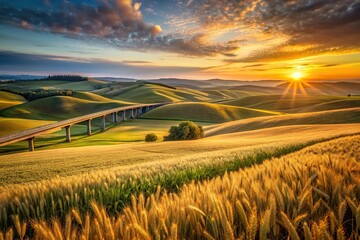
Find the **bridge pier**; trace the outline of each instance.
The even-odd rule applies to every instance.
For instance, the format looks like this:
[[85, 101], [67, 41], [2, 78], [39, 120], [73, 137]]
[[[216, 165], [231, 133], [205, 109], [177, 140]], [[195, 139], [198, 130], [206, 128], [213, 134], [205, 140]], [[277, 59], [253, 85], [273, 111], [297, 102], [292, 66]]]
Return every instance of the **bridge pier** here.
[[122, 121], [125, 122], [126, 120], [126, 110], [122, 111]]
[[87, 131], [87, 135], [90, 136], [91, 134], [91, 119], [90, 119], [86, 121]]
[[105, 117], [107, 116], [103, 115], [105, 116], [101, 116], [101, 131], [104, 131], [106, 127], [106, 118]]
[[30, 152], [34, 152], [34, 138], [36, 137], [32, 137], [28, 139], [27, 138], [29, 150]]
[[118, 116], [117, 112], [115, 112], [112, 114], [113, 120], [114, 123], [118, 123]]
[[136, 109], [131, 109], [131, 117], [133, 120], [136, 116]]
[[71, 142], [71, 135], [70, 128], [71, 126], [70, 125], [65, 127], [66, 133], [66, 140], [67, 142]]

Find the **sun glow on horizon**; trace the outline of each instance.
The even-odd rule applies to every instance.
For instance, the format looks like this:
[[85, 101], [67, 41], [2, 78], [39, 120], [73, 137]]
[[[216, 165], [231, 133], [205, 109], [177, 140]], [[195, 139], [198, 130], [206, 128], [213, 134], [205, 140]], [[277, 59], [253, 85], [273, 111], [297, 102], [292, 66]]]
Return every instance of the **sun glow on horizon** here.
[[303, 74], [301, 72], [297, 71], [293, 73], [292, 72], [292, 77], [293, 81], [300, 81], [303, 76]]

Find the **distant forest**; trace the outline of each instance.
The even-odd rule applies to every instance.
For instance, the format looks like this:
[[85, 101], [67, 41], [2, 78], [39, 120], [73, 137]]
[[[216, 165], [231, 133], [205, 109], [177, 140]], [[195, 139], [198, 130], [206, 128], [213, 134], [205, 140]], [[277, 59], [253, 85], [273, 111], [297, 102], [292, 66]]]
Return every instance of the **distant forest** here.
[[84, 77], [79, 75], [49, 75], [49, 76], [42, 78], [30, 79], [26, 79], [8, 80], [0, 80], [0, 83], [15, 83], [19, 82], [38, 81], [48, 81], [50, 80], [55, 81], [53, 80], [60, 81], [70, 81], [74, 82], [81, 81], [87, 81], [88, 79], [88, 77]]
[[75, 91], [70, 90], [54, 89], [42, 89], [28, 90], [16, 89], [0, 88], [0, 91], [4, 91], [20, 95], [22, 96], [29, 101], [52, 96], [72, 96], [74, 92]]
[[47, 77], [39, 80], [49, 80], [66, 81], [87, 81], [88, 79], [88, 77], [85, 77], [77, 75], [54, 75], [50, 76], [50, 75]]

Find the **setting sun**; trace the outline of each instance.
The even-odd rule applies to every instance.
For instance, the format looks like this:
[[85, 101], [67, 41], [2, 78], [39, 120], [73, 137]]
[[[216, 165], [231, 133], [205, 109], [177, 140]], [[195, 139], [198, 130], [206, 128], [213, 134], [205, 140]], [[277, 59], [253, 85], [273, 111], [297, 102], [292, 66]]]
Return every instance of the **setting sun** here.
[[297, 71], [298, 72], [294, 72], [292, 75], [293, 80], [297, 81], [301, 79], [303, 76], [303, 74], [302, 73]]

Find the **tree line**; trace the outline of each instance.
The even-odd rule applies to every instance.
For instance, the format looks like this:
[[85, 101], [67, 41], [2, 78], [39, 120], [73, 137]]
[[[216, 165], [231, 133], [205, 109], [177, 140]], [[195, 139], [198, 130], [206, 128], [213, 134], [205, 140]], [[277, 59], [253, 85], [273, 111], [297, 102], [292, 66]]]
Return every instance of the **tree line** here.
[[40, 80], [49, 80], [66, 81], [87, 81], [88, 79], [88, 77], [84, 77], [79, 75], [50, 75], [47, 77]]
[[22, 96], [29, 101], [31, 101], [42, 98], [53, 96], [72, 96], [74, 92], [74, 91], [66, 89], [37, 89], [31, 90], [11, 89], [5, 88], [1, 89], [0, 87], [0, 91], [3, 91], [12, 93], [17, 94]]
[[48, 76], [43, 78], [27, 79], [6, 80], [0, 80], [0, 83], [15, 83], [33, 81], [48, 81], [50, 80], [55, 81], [53, 80], [60, 81], [87, 81], [88, 79], [88, 77], [84, 77], [79, 75], [50, 75]]

